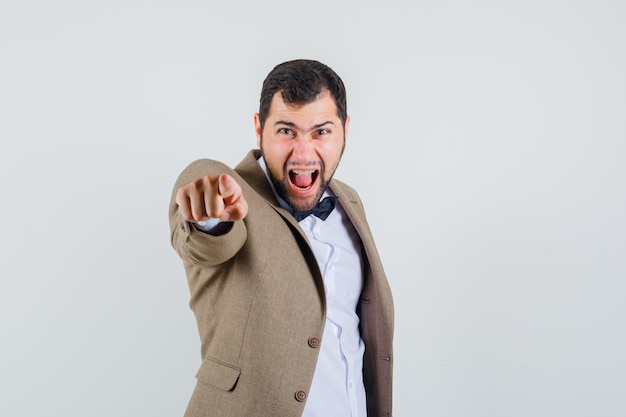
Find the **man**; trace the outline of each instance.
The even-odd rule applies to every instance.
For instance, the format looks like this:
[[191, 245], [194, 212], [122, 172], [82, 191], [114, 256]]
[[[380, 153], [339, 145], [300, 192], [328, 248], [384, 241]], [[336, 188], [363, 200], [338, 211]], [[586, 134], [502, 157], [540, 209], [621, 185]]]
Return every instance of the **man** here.
[[[196, 376], [198, 381], [186, 412], [186, 417], [265, 417], [368, 417], [391, 416], [393, 310], [391, 293], [359, 197], [353, 189], [332, 177], [343, 153], [349, 125], [344, 84], [334, 71], [318, 61], [298, 60], [278, 64], [263, 82], [259, 112], [253, 117], [259, 149], [252, 150], [234, 170], [215, 160], [197, 160], [183, 171], [175, 184], [169, 210], [172, 244], [184, 262], [191, 295], [190, 306], [195, 314], [201, 338], [202, 364]], [[310, 213], [320, 203], [322, 213]]]

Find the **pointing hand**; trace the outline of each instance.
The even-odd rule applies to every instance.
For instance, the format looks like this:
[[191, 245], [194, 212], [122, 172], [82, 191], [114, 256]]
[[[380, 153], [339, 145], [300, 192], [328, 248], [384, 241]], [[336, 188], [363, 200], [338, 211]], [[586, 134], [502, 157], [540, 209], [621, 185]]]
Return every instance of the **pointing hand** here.
[[241, 187], [232, 176], [225, 174], [219, 175], [207, 175], [182, 186], [177, 190], [176, 199], [181, 214], [184, 219], [191, 222], [205, 221], [210, 218], [218, 218], [223, 221], [234, 221], [241, 220], [247, 215], [248, 205], [242, 193]]

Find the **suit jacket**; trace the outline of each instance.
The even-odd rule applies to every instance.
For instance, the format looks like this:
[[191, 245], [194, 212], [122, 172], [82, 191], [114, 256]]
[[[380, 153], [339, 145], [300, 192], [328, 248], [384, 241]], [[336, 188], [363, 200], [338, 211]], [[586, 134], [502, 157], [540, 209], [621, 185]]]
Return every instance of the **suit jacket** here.
[[[172, 244], [183, 261], [190, 290], [190, 306], [195, 315], [201, 340], [202, 363], [196, 375], [197, 383], [186, 411], [185, 417], [282, 417], [301, 416], [315, 368], [325, 321], [325, 294], [321, 273], [306, 236], [290, 213], [280, 207], [264, 174], [257, 162], [261, 151], [255, 150], [250, 152], [234, 170], [220, 162], [204, 159], [193, 162], [180, 175], [174, 187], [169, 210]], [[358, 308], [361, 336], [365, 344], [363, 371], [369, 417], [391, 416], [392, 400], [392, 364], [393, 309], [391, 292], [367, 222], [361, 200], [354, 189], [333, 178], [329, 186], [336, 195], [361, 238], [365, 268], [365, 280]], [[196, 231], [178, 213], [174, 195], [180, 186], [209, 173], [214, 174], [228, 173], [237, 180], [249, 205], [249, 212], [243, 221], [234, 222], [230, 231], [224, 235], [214, 236]]]

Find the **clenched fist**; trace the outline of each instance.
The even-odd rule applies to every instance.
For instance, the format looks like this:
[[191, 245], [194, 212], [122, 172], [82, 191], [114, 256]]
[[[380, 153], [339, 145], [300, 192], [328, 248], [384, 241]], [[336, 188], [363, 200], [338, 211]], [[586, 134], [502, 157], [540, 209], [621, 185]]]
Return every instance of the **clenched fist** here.
[[241, 187], [232, 176], [225, 174], [221, 175], [207, 175], [182, 186], [177, 190], [176, 199], [181, 214], [184, 219], [191, 222], [205, 221], [210, 218], [218, 218], [223, 221], [233, 221], [242, 220], [248, 213], [248, 204], [242, 194]]

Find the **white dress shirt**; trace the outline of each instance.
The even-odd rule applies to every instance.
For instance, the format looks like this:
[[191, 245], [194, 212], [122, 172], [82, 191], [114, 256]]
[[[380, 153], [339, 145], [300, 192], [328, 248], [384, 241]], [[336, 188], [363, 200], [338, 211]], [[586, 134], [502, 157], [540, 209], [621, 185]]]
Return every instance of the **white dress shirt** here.
[[[359, 319], [356, 310], [363, 284], [363, 268], [360, 239], [342, 207], [340, 200], [325, 222], [312, 214], [298, 223], [307, 236], [311, 245], [323, 277], [326, 296], [326, 320], [317, 364], [311, 388], [306, 401], [303, 417], [367, 417], [366, 398], [362, 375], [363, 354], [365, 347], [359, 333]], [[207, 232], [218, 223], [219, 219], [210, 219], [209, 221], [196, 223], [196, 228]], [[287, 203], [277, 195], [270, 181], [275, 195], [283, 208], [293, 211]], [[267, 176], [267, 169], [264, 160], [260, 157], [259, 164]], [[322, 198], [332, 195], [327, 189]]]
[[318, 361], [303, 417], [366, 417], [366, 399], [362, 376], [364, 345], [359, 332], [359, 319], [356, 310], [363, 283], [363, 269], [360, 254], [360, 241], [339, 200], [337, 206], [325, 221], [311, 215], [299, 222], [310, 242], [322, 273], [325, 287], [327, 309], [325, 326]]

